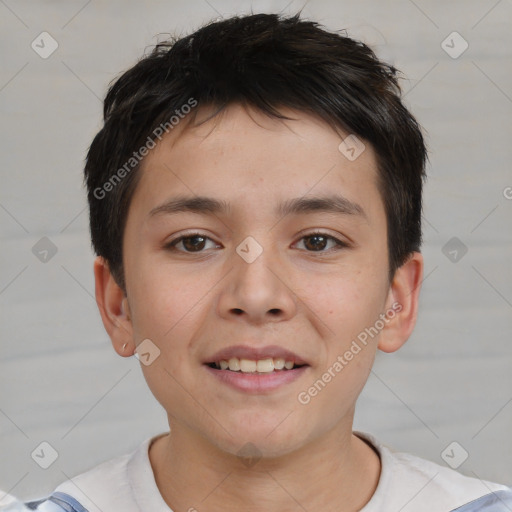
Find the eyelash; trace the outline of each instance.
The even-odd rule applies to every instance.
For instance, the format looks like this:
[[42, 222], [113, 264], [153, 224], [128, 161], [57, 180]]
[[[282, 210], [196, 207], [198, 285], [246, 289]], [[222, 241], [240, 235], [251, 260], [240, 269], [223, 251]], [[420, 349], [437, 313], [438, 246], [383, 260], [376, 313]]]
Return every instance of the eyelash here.
[[[176, 245], [182, 241], [191, 238], [199, 237], [213, 241], [211, 238], [199, 232], [193, 232], [180, 237], [170, 242], [164, 246], [164, 249], [172, 251], [181, 252], [187, 254], [200, 254], [206, 251], [203, 250], [199, 251], [187, 251], [176, 249]], [[350, 248], [349, 244], [336, 238], [326, 233], [317, 231], [302, 236], [300, 240], [316, 236], [320, 236], [333, 241], [336, 243], [336, 247], [329, 250], [311, 251], [305, 251], [311, 253], [318, 253], [322, 254], [329, 253], [334, 249], [335, 251], [345, 248]]]

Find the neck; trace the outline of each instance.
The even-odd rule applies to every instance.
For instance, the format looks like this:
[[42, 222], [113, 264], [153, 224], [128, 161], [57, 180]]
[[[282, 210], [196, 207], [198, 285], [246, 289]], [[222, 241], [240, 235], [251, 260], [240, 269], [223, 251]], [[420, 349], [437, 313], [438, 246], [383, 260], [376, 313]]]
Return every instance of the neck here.
[[172, 433], [158, 438], [151, 446], [149, 454], [156, 482], [163, 499], [174, 512], [226, 512], [243, 510], [253, 512], [277, 512], [303, 510], [317, 510], [343, 512], [359, 510], [365, 506], [374, 494], [380, 475], [380, 460], [376, 452], [367, 444], [352, 433], [351, 428], [342, 432], [335, 430], [293, 452], [281, 457], [263, 458], [256, 461], [244, 460], [222, 451], [185, 427], [173, 424]]

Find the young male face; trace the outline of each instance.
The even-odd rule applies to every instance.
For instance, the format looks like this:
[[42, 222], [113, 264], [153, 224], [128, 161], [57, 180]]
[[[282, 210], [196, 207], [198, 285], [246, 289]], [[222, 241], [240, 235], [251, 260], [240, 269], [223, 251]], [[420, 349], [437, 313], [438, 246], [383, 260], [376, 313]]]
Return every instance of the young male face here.
[[[377, 163], [370, 144], [353, 162], [338, 149], [342, 138], [324, 123], [302, 112], [281, 111], [297, 120], [283, 122], [234, 104], [205, 124], [179, 132], [179, 125], [147, 155], [129, 210], [123, 244], [127, 302], [99, 257], [95, 265], [97, 297], [103, 319], [116, 350], [122, 355], [131, 355], [135, 347], [148, 338], [161, 352], [150, 365], [141, 365], [149, 387], [168, 413], [173, 431], [186, 433], [234, 455], [248, 442], [256, 446], [261, 455], [283, 455], [334, 432], [337, 437], [350, 436], [355, 402], [368, 377], [377, 347], [389, 352], [399, 349], [414, 327], [422, 264], [421, 256], [415, 253], [389, 283], [386, 215], [377, 184]], [[307, 364], [301, 368], [257, 375], [210, 368], [207, 363], [239, 354], [252, 361], [278, 357]], [[229, 205], [227, 211], [150, 212], [179, 196], [188, 198], [207, 197]], [[283, 214], [277, 207], [298, 199], [329, 198], [340, 197], [339, 211], [309, 210]], [[196, 233], [207, 240], [190, 238], [172, 249], [164, 247], [180, 237]], [[315, 231], [346, 244], [338, 247], [333, 239], [309, 238]], [[235, 352], [216, 357], [217, 352], [234, 347]], [[368, 328], [366, 346], [359, 336]], [[310, 390], [319, 378], [324, 384]]]

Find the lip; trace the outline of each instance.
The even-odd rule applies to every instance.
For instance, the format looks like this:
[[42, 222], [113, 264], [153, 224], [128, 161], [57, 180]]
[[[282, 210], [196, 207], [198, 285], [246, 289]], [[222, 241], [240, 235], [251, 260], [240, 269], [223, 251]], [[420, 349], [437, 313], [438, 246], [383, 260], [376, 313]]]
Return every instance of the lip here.
[[308, 362], [293, 352], [277, 345], [270, 345], [262, 347], [253, 347], [246, 345], [235, 345], [220, 350], [207, 359], [203, 361], [204, 364], [208, 364], [225, 360], [227, 361], [232, 358], [255, 360], [261, 360], [269, 358], [282, 358], [286, 361], [292, 361], [298, 365], [308, 365]]
[[268, 373], [245, 373], [238, 371], [222, 370], [210, 367], [206, 364], [202, 366], [216, 379], [222, 383], [242, 392], [253, 394], [264, 394], [275, 390], [300, 378], [309, 368], [309, 366], [303, 366], [289, 370], [281, 370]]

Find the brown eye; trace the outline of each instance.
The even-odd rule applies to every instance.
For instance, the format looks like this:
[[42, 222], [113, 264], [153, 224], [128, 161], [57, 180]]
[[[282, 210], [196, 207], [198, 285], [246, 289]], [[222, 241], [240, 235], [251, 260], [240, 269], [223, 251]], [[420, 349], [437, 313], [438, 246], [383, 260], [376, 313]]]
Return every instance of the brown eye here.
[[304, 246], [308, 252], [327, 252], [329, 251], [324, 249], [331, 243], [335, 244], [328, 248], [338, 248], [347, 247], [349, 245], [329, 235], [322, 233], [312, 233], [302, 238], [301, 241], [304, 240]]
[[190, 237], [182, 238], [183, 246], [187, 251], [191, 251], [193, 252], [199, 250], [199, 251], [203, 249], [205, 245], [205, 237], [199, 236], [194, 236]]
[[192, 253], [198, 253], [203, 252], [208, 241], [214, 242], [208, 237], [204, 236], [201, 234], [193, 234], [189, 235], [180, 237], [166, 245], [165, 248], [170, 250], [174, 250], [179, 252]]
[[324, 250], [327, 244], [327, 237], [320, 235], [313, 235], [311, 236], [305, 237], [306, 243], [305, 242], [305, 247], [309, 250]]

